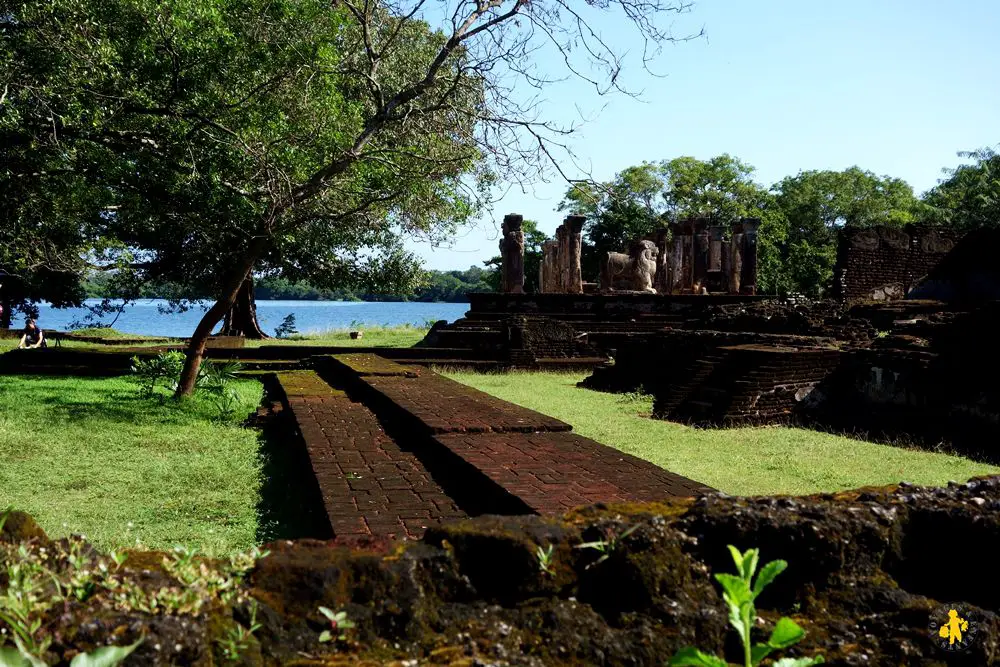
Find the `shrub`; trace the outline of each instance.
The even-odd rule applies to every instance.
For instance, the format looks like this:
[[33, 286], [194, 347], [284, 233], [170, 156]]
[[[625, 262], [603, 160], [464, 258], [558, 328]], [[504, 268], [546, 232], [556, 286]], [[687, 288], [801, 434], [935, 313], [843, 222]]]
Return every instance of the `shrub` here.
[[158, 383], [162, 381], [169, 387], [175, 386], [183, 367], [185, 358], [184, 354], [178, 351], [169, 351], [150, 358], [141, 358], [137, 356], [132, 356], [132, 372], [137, 381], [144, 387], [146, 396], [152, 396]]
[[275, 336], [278, 338], [288, 338], [291, 336], [299, 333], [296, 328], [296, 319], [294, 313], [291, 313], [284, 317], [282, 323], [275, 328]]

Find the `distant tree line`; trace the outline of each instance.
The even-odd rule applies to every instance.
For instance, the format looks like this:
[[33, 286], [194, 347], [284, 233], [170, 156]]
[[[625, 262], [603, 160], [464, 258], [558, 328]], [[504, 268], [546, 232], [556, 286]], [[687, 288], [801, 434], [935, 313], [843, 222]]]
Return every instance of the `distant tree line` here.
[[[293, 282], [281, 277], [263, 277], [255, 280], [254, 296], [258, 300], [312, 300], [369, 301], [466, 302], [468, 292], [484, 292], [496, 289], [494, 269], [473, 266], [466, 270], [439, 271], [435, 270], [425, 271], [413, 292], [392, 294], [357, 291], [345, 288], [325, 289], [314, 285], [307, 281]], [[141, 285], [139, 298], [158, 298], [170, 300], [192, 299], [197, 297], [182, 287], [171, 283]], [[114, 274], [100, 273], [91, 276], [83, 283], [87, 298], [104, 298], [114, 296], [116, 288]]]
[[765, 293], [800, 293], [819, 298], [830, 288], [839, 229], [888, 225], [903, 226], [914, 223], [934, 224], [965, 231], [981, 227], [1000, 227], [1000, 155], [992, 148], [957, 154], [970, 162], [953, 169], [944, 169], [945, 178], [919, 198], [904, 180], [853, 167], [841, 171], [823, 170], [801, 171], [767, 187], [754, 180], [755, 167], [727, 154], [704, 160], [688, 157], [645, 163], [624, 169], [608, 182], [579, 184], [568, 189], [559, 210], [587, 215], [582, 259], [585, 277], [596, 276], [599, 259], [607, 251], [622, 251], [634, 239], [651, 233], [666, 223], [694, 215], [711, 215], [724, 222], [743, 216], [760, 218], [758, 284]]

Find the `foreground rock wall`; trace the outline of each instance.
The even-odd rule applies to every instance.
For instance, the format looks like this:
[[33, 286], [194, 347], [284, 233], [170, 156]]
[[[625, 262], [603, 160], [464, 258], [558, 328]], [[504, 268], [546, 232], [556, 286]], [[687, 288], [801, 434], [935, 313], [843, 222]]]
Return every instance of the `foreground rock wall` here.
[[[691, 645], [738, 660], [713, 572], [731, 571], [726, 545], [761, 548], [762, 561], [784, 558], [790, 566], [759, 599], [755, 636], [764, 637], [779, 615], [789, 615], [806, 629], [807, 637], [784, 655], [824, 655], [832, 665], [1000, 665], [1000, 579], [994, 576], [993, 542], [1000, 536], [1000, 477], [939, 489], [902, 487], [797, 498], [732, 498], [719, 494], [669, 503], [580, 509], [561, 519], [533, 517], [483, 517], [430, 529], [422, 540], [386, 553], [352, 551], [313, 541], [273, 543], [266, 557], [243, 565], [204, 561], [186, 569], [177, 555], [133, 552], [120, 568], [87, 547], [73, 566], [65, 557], [72, 544], [50, 541], [24, 515], [14, 515], [0, 535], [0, 557], [4, 566], [38, 564], [44, 547], [48, 566], [62, 577], [85, 570], [92, 572], [90, 592], [39, 611], [39, 636], [53, 640], [45, 654], [51, 665], [106, 643], [124, 644], [145, 637], [126, 665], [241, 664], [661, 665], [680, 647]], [[944, 651], [930, 625], [957, 607], [975, 630], [971, 646], [961, 653]], [[161, 590], [191, 590], [205, 598], [197, 610], [167, 603], [141, 611], [134, 602]], [[354, 624], [342, 641], [319, 642], [320, 634], [331, 626], [318, 607], [344, 612]], [[227, 651], [242, 626], [244, 640], [235, 660]], [[584, 542], [615, 542], [605, 558]], [[548, 573], [539, 565], [538, 549], [552, 547]], [[10, 585], [10, 569], [3, 569], [0, 590]], [[251, 617], [259, 626], [250, 634]]]

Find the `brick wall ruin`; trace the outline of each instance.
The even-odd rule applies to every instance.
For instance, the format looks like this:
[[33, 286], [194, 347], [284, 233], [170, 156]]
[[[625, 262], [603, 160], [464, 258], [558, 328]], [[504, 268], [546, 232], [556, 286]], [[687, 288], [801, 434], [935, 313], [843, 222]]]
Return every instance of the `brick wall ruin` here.
[[835, 298], [849, 301], [860, 300], [888, 300], [904, 298], [954, 247], [962, 235], [946, 229], [921, 225], [911, 225], [904, 227], [877, 227], [862, 229], [842, 229], [839, 234], [837, 263], [835, 268], [833, 290]]

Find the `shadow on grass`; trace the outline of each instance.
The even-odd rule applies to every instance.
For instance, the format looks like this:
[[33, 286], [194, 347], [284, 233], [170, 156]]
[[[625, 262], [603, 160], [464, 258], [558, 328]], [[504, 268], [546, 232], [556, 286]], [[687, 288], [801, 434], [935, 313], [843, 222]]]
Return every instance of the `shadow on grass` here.
[[260, 434], [260, 451], [263, 462], [260, 498], [257, 510], [258, 516], [257, 544], [261, 544], [280, 539], [296, 539], [309, 538], [325, 540], [334, 538], [325, 512], [320, 490], [314, 477], [302, 437], [295, 431], [292, 419], [287, 414], [267, 417]]

